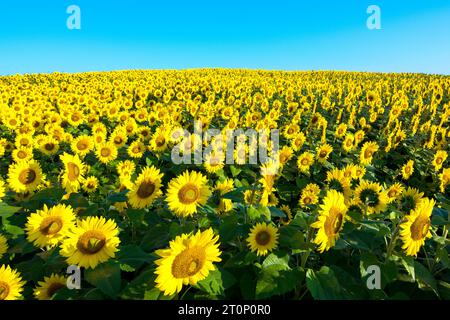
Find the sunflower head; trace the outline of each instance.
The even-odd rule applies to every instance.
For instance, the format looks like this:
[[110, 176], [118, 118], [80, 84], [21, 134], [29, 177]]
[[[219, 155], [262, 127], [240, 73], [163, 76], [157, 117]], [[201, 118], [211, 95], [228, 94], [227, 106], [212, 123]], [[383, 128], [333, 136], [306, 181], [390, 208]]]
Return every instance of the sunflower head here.
[[218, 238], [210, 228], [202, 232], [200, 230], [195, 234], [182, 234], [170, 242], [169, 248], [158, 250], [156, 252], [161, 258], [156, 261], [157, 267], [156, 271], [157, 277], [155, 281], [157, 288], [164, 292], [165, 296], [180, 292], [183, 286], [188, 284], [193, 285], [207, 277], [210, 271], [215, 270], [214, 262], [221, 262], [221, 252], [219, 248]]
[[28, 218], [26, 225], [27, 236], [27, 240], [31, 242], [35, 245], [41, 248], [48, 246], [54, 246], [60, 243], [60, 242], [74, 225], [75, 217], [72, 207], [61, 204], [50, 208], [48, 208], [45, 204], [43, 209], [31, 214]]
[[176, 215], [183, 216], [190, 216], [197, 212], [198, 207], [205, 205], [211, 193], [211, 192], [207, 184], [207, 178], [200, 173], [194, 171], [190, 172], [186, 170], [183, 174], [171, 180], [168, 187], [167, 194], [167, 200], [169, 207]]
[[304, 152], [298, 157], [297, 164], [300, 171], [306, 173], [308, 172], [311, 165], [313, 164], [314, 160], [314, 156], [312, 153], [308, 152]]
[[34, 290], [34, 296], [39, 300], [51, 300], [54, 294], [61, 289], [67, 287], [67, 280], [64, 276], [53, 274], [49, 277], [44, 277], [43, 281], [39, 281], [37, 286]]
[[10, 165], [8, 175], [8, 183], [12, 190], [18, 193], [31, 192], [37, 189], [42, 180], [42, 171], [40, 166], [38, 162], [34, 160], [25, 161]]
[[432, 236], [430, 229], [431, 223], [430, 219], [435, 202], [433, 199], [423, 198], [417, 207], [410, 212], [410, 214], [405, 216], [406, 221], [400, 225], [400, 236], [404, 243], [402, 247], [405, 251], [407, 255], [416, 256], [426, 239]]
[[161, 180], [163, 175], [160, 170], [153, 166], [151, 166], [143, 169], [136, 181], [132, 186], [130, 192], [127, 194], [129, 202], [133, 208], [144, 208], [149, 206], [153, 203], [155, 199], [162, 195], [161, 188]]
[[381, 185], [376, 182], [372, 182], [364, 180], [361, 180], [359, 185], [355, 190], [354, 194], [355, 200], [360, 205], [362, 210], [368, 214], [374, 214], [379, 213], [385, 210], [389, 199], [386, 193], [382, 188]]
[[0, 265], [0, 300], [17, 300], [21, 298], [21, 292], [23, 291], [23, 287], [25, 283], [22, 279], [20, 274], [15, 270], [10, 268], [10, 266], [4, 265]]
[[251, 251], [256, 252], [258, 256], [264, 256], [277, 247], [279, 234], [277, 228], [270, 224], [262, 223], [258, 223], [251, 229], [247, 241], [249, 247]]
[[106, 261], [114, 257], [119, 245], [120, 241], [118, 237], [119, 230], [114, 220], [110, 219], [107, 220], [103, 217], [90, 217], [77, 221], [77, 225], [68, 233], [66, 238], [62, 241], [60, 254], [66, 258], [68, 264], [73, 264], [87, 268], [95, 268], [98, 264]]
[[318, 220], [311, 225], [314, 228], [318, 229], [314, 242], [319, 245], [318, 249], [321, 253], [333, 247], [337, 239], [345, 221], [346, 215], [348, 209], [345, 203], [344, 195], [334, 190], [330, 190], [327, 194], [320, 208]]

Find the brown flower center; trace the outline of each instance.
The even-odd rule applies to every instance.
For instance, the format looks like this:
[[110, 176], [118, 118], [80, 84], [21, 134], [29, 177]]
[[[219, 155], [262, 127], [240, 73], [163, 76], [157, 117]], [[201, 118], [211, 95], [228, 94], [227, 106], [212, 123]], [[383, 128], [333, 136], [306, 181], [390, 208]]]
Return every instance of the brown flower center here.
[[52, 216], [45, 218], [41, 223], [39, 227], [39, 231], [43, 234], [48, 235], [52, 235], [56, 234], [62, 229], [63, 225], [63, 223], [60, 217]]
[[191, 183], [188, 183], [181, 188], [178, 193], [178, 197], [181, 203], [186, 204], [190, 204], [194, 202], [199, 198], [200, 192], [200, 191], [197, 186]]
[[56, 292], [65, 287], [65, 285], [61, 283], [53, 283], [48, 287], [47, 292], [47, 294], [50, 299]]
[[80, 174], [80, 169], [75, 163], [71, 162], [70, 162], [68, 163], [67, 164], [67, 169], [68, 171], [67, 175], [69, 180], [72, 181], [76, 181], [78, 178]]
[[342, 226], [343, 222], [343, 214], [336, 208], [334, 207], [330, 209], [329, 215], [326, 220], [324, 225], [327, 236], [332, 237], [336, 235], [340, 230]]
[[101, 152], [101, 156], [104, 157], [109, 157], [111, 154], [111, 150], [108, 148], [102, 148], [100, 154]]
[[198, 246], [188, 248], [183, 251], [176, 256], [172, 264], [171, 272], [174, 277], [179, 279], [189, 277], [194, 275], [198, 273], [202, 268], [205, 262], [206, 254], [204, 248]]
[[31, 184], [36, 180], [37, 176], [36, 172], [32, 169], [31, 168], [27, 168], [27, 169], [22, 170], [20, 174], [19, 175], [18, 179], [22, 184], [27, 185]]
[[23, 159], [27, 157], [27, 153], [25, 151], [21, 150], [20, 150], [17, 155], [19, 157], [17, 158]]
[[78, 150], [83, 151], [87, 149], [88, 148], [88, 144], [84, 141], [79, 141], [77, 144], [77, 146]]
[[154, 192], [156, 187], [154, 183], [150, 181], [143, 181], [145, 182], [141, 183], [137, 191], [137, 195], [142, 199], [145, 199], [151, 196]]
[[255, 237], [255, 240], [257, 244], [262, 246], [266, 245], [270, 242], [271, 238], [271, 236], [267, 231], [263, 230], [263, 231], [258, 232]]
[[51, 151], [55, 148], [55, 145], [52, 143], [46, 143], [44, 147], [46, 149], [44, 150]]
[[430, 221], [428, 218], [424, 218], [418, 217], [411, 226], [410, 228], [411, 234], [411, 238], [416, 241], [425, 238], [428, 233], [430, 225]]
[[0, 300], [5, 300], [8, 296], [10, 291], [10, 287], [9, 286], [6, 282], [2, 281], [0, 281]]
[[82, 253], [88, 255], [92, 255], [97, 253], [105, 246], [106, 242], [106, 238], [103, 233], [96, 230], [91, 230], [84, 233], [79, 239], [77, 243], [77, 249]]

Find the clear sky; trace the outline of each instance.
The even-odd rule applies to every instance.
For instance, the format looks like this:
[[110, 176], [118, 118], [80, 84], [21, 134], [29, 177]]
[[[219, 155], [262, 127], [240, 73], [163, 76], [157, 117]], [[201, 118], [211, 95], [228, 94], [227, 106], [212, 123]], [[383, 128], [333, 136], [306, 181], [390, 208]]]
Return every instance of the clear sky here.
[[[397, 72], [418, 72], [450, 74], [450, 0], [358, 0], [324, 1], [278, 0], [274, 1], [238, 0], [181, 1], [169, 0], [108, 0], [0, 0], [0, 74], [48, 72], [73, 72], [130, 69], [177, 69], [209, 67], [298, 70], [347, 70]], [[381, 30], [370, 30], [366, 27], [367, 7], [373, 4], [381, 7]], [[79, 5], [81, 12], [81, 30], [69, 30], [66, 25], [68, 5]]]

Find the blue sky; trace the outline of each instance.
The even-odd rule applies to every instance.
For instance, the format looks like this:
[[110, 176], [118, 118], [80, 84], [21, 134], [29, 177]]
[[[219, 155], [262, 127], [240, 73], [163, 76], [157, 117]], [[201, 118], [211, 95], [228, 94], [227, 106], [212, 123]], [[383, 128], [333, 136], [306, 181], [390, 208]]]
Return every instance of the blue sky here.
[[[273, 1], [235, 0], [219, 1], [190, 1], [84, 0], [44, 0], [38, 1], [2, 0], [0, 4], [0, 74], [48, 72], [74, 72], [131, 69], [177, 69], [209, 67], [298, 70], [348, 70], [394, 72], [418, 72], [450, 74], [450, 4], [449, 0], [369, 1], [362, 0], [320, 1], [281, 0]], [[366, 10], [371, 3], [381, 7], [381, 30], [369, 30], [366, 26], [367, 15]], [[81, 8], [81, 30], [69, 30], [66, 26], [67, 15], [66, 8], [73, 3]]]

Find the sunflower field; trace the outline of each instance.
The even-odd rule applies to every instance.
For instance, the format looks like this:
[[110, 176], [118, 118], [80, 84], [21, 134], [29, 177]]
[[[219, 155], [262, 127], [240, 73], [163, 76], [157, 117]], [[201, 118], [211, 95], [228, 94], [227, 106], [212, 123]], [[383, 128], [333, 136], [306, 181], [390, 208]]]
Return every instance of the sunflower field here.
[[[0, 77], [0, 300], [133, 299], [140, 300], [243, 299], [450, 299], [449, 239], [450, 183], [449, 151], [450, 77], [437, 75], [340, 72], [287, 72], [254, 70], [202, 69], [194, 70], [129, 71], [73, 74], [55, 73]], [[230, 165], [221, 147], [231, 141], [224, 131], [252, 129], [262, 133], [256, 140], [238, 134]], [[268, 162], [249, 163], [249, 159], [259, 145], [276, 155]], [[173, 162], [174, 147], [178, 153], [193, 160], [196, 149], [207, 150], [200, 161]], [[196, 134], [196, 129], [214, 129], [220, 133], [214, 137]], [[279, 132], [277, 143], [268, 136], [275, 131]]]

